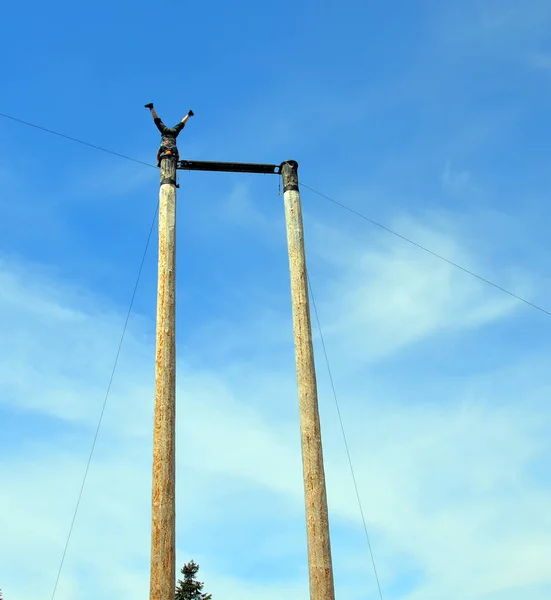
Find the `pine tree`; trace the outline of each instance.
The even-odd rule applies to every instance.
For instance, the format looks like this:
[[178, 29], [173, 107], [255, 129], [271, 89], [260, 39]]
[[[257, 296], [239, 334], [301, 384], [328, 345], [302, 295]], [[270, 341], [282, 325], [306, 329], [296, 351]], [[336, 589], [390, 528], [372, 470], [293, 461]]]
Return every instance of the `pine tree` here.
[[179, 580], [176, 589], [175, 596], [175, 600], [211, 600], [213, 595], [201, 593], [205, 583], [197, 581], [196, 576], [200, 567], [192, 559], [189, 563], [185, 564], [181, 570], [181, 574], [184, 576], [184, 580]]

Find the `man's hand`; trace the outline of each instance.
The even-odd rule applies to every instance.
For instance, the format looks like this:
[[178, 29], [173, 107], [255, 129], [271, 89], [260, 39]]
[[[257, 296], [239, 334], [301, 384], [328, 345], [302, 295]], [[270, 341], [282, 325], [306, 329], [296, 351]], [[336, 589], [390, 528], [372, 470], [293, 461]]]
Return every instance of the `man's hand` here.
[[189, 110], [188, 115], [190, 116], [194, 116], [194, 114], [193, 110]]

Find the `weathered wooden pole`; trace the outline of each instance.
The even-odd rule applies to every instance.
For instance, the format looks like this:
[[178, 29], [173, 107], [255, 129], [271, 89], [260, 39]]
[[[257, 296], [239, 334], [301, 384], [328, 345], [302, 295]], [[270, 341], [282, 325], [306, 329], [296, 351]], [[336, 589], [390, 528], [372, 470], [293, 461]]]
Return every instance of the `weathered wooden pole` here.
[[175, 336], [175, 236], [176, 214], [176, 156], [168, 155], [161, 159], [160, 175], [161, 179], [159, 202], [159, 239], [155, 382], [154, 432], [153, 441], [152, 526], [150, 588], [150, 600], [170, 600], [174, 598], [176, 574], [175, 565], [175, 364], [176, 357]]
[[334, 587], [325, 479], [313, 349], [304, 243], [304, 233], [298, 181], [298, 162], [288, 161], [282, 164], [282, 173], [289, 259], [298, 390], [306, 514], [310, 593], [311, 600], [334, 600]]

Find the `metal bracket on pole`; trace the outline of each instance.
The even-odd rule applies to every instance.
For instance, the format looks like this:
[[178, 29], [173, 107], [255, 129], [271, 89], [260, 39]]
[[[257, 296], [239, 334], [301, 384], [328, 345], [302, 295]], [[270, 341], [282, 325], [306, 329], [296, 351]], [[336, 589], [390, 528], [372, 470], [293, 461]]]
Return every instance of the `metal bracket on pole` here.
[[263, 174], [281, 174], [281, 165], [267, 164], [247, 163], [227, 162], [205, 161], [181, 160], [177, 162], [177, 169], [184, 170], [205, 171], [228, 172], [254, 173]]
[[168, 184], [175, 185], [178, 189], [179, 187], [179, 183], [178, 185], [175, 179], [167, 178], [165, 178], [160, 181], [160, 185]]

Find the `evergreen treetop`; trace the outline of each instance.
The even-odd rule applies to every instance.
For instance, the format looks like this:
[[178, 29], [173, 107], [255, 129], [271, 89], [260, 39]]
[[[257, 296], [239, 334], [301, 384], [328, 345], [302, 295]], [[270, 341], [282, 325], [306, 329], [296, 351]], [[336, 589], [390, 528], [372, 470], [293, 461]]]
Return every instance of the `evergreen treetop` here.
[[175, 600], [211, 600], [213, 595], [202, 593], [204, 583], [197, 580], [196, 577], [200, 566], [192, 560], [184, 565], [180, 572], [184, 576], [182, 580], [178, 580], [178, 584], [176, 588], [175, 596]]

